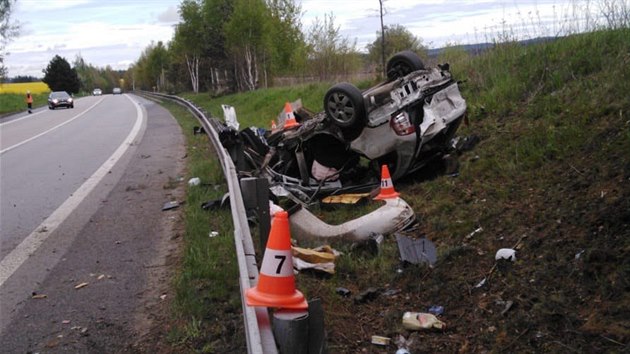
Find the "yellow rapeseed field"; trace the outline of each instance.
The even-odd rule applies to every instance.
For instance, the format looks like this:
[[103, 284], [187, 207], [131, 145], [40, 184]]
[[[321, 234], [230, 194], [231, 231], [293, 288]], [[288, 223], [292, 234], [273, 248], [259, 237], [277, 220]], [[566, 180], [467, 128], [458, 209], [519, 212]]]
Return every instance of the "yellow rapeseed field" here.
[[28, 83], [8, 83], [0, 84], [0, 94], [7, 93], [12, 93], [25, 94], [28, 90], [33, 94], [37, 94], [50, 92], [48, 85], [43, 82], [30, 82]]

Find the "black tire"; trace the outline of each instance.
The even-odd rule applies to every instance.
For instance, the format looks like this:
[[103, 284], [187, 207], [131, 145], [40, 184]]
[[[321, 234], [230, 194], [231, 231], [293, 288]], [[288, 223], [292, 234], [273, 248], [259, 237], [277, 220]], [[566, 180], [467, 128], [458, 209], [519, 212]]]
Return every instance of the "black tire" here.
[[360, 90], [350, 83], [343, 82], [335, 85], [328, 90], [324, 98], [324, 109], [327, 115], [332, 121], [336, 125], [342, 128], [361, 127], [365, 119], [365, 102]]
[[74, 107], [74, 105], [70, 105], [70, 108], [73, 109]]
[[416, 53], [408, 50], [406, 51], [398, 52], [388, 60], [386, 70], [387, 68], [387, 77], [390, 81], [398, 78], [403, 77], [414, 71], [423, 69], [425, 68], [423, 63]]

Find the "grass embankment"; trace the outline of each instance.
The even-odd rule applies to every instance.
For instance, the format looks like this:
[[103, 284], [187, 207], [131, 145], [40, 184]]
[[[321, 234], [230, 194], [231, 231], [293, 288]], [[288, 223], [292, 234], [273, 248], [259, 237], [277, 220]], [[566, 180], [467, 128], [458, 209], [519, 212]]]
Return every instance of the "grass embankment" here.
[[27, 110], [26, 97], [25, 97], [27, 90], [30, 91], [33, 96], [33, 106], [34, 108], [46, 105], [48, 94], [50, 90], [46, 84], [42, 82], [32, 82], [28, 83], [8, 83], [0, 84], [0, 115], [15, 113]]
[[[242, 319], [237, 264], [235, 256], [233, 230], [230, 209], [205, 210], [201, 208], [202, 203], [223, 197], [227, 190], [220, 164], [212, 147], [205, 135], [193, 135], [193, 127], [199, 123], [189, 112], [175, 104], [164, 102], [163, 105], [168, 108], [178, 121], [187, 139], [188, 174], [185, 178], [186, 182], [193, 177], [200, 177], [201, 185], [188, 187], [186, 201], [183, 206], [186, 227], [185, 231], [183, 256], [181, 270], [175, 281], [176, 296], [173, 309], [173, 323], [168, 339], [172, 346], [171, 352], [199, 351], [212, 353], [235, 352], [244, 352], [245, 341], [242, 326]], [[211, 237], [211, 232], [216, 232], [217, 236]]]
[[[25, 94], [20, 94], [2, 93], [0, 96], [0, 115], [8, 114], [27, 111], [27, 107]], [[48, 94], [33, 94], [33, 108], [44, 106], [47, 104], [47, 100]]]
[[[422, 173], [395, 186], [420, 217], [417, 235], [425, 235], [438, 246], [438, 262], [434, 268], [399, 264], [397, 247], [392, 236], [386, 239], [378, 255], [336, 244], [345, 254], [337, 262], [337, 273], [330, 278], [303, 273], [297, 276], [298, 286], [309, 298], [319, 297], [323, 300], [331, 353], [394, 352], [394, 346], [383, 348], [369, 344], [371, 335], [414, 338], [410, 352], [621, 352], [628, 349], [630, 338], [630, 80], [630, 32], [626, 29], [576, 35], [537, 45], [501, 44], [480, 56], [468, 57], [451, 50], [449, 57], [463, 59], [450, 63], [456, 77], [465, 81], [463, 93], [468, 102], [470, 125], [461, 127], [460, 135], [476, 134], [482, 139], [472, 152], [461, 154], [458, 177], [440, 176], [427, 180]], [[187, 96], [217, 116], [221, 116], [220, 103], [235, 105], [241, 125], [267, 127], [286, 102], [302, 97], [306, 107], [319, 112], [327, 84], [269, 90], [211, 99], [206, 95]], [[404, 311], [426, 311], [429, 305], [444, 305], [442, 320], [448, 324], [445, 332], [408, 332], [400, 326]], [[378, 299], [359, 304], [335, 294], [338, 285], [350, 289], [355, 295], [372, 286], [381, 289]], [[213, 320], [218, 304], [207, 301], [207, 294], [195, 285], [190, 295], [199, 297], [195, 318]], [[495, 251], [505, 247], [517, 247], [517, 260], [506, 267], [493, 268]], [[227, 273], [219, 266], [192, 284], [210, 285], [213, 271]], [[190, 250], [200, 260], [215, 264], [213, 256]], [[215, 240], [202, 236], [201, 250], [211, 246]], [[381, 292], [387, 288], [401, 291], [388, 296]], [[185, 262], [184, 275], [197, 266]], [[235, 303], [228, 302], [230, 311], [239, 312]], [[480, 288], [473, 287], [486, 277], [488, 282]], [[236, 275], [229, 285], [236, 291]], [[187, 208], [197, 208], [194, 201]]]

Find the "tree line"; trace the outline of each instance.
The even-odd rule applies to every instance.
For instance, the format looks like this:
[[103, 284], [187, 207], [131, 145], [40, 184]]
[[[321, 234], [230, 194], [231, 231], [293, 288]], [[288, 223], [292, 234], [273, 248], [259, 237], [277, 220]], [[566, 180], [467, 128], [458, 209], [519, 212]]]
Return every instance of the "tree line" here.
[[56, 54], [43, 71], [44, 76], [41, 80], [48, 85], [52, 91], [65, 91], [72, 94], [81, 92], [89, 93], [95, 88], [99, 88], [105, 92], [111, 92], [113, 88], [123, 86], [125, 71], [121, 70], [117, 71], [108, 66], [101, 68], [96, 67], [88, 63], [79, 55], [77, 55], [72, 65], [64, 58]]
[[[380, 72], [383, 43], [380, 31], [376, 31], [376, 39], [367, 47], [368, 53], [364, 54], [358, 50], [356, 42], [341, 35], [339, 27], [335, 25], [332, 13], [316, 19], [307, 32], [303, 31], [301, 6], [293, 0], [183, 0], [178, 7], [181, 21], [176, 27], [172, 39], [166, 43], [160, 41], [149, 45], [125, 75], [125, 80], [137, 89], [174, 92], [189, 91], [197, 92], [206, 91], [216, 94], [239, 91], [249, 91], [276, 85], [284, 77], [321, 81], [348, 77], [359, 72]], [[426, 48], [423, 43], [402, 25], [384, 27], [386, 56], [405, 49], [413, 50], [422, 56], [426, 55]]]
[[[196, 93], [204, 91], [217, 95], [227, 92], [247, 91], [278, 85], [284, 77], [304, 81], [347, 80], [358, 72], [371, 72], [377, 75], [382, 72], [382, 55], [389, 56], [398, 51], [410, 49], [422, 56], [426, 56], [426, 49], [421, 40], [401, 25], [388, 26], [376, 31], [375, 40], [367, 46], [367, 54], [360, 52], [355, 41], [341, 35], [339, 26], [335, 26], [333, 13], [315, 19], [307, 31], [303, 31], [301, 6], [293, 0], [184, 0], [179, 4], [180, 23], [176, 25], [172, 39], [166, 43], [154, 42], [145, 48], [136, 62], [127, 71], [115, 71], [111, 67], [99, 68], [88, 63], [78, 54], [71, 66], [66, 59], [56, 55], [44, 71], [44, 80], [52, 90], [64, 90], [71, 93], [88, 92], [97, 87], [107, 92], [126, 83], [126, 88], [173, 92], [192, 91]], [[16, 28], [9, 21], [12, 0], [0, 0], [0, 33], [4, 42], [16, 34]]]

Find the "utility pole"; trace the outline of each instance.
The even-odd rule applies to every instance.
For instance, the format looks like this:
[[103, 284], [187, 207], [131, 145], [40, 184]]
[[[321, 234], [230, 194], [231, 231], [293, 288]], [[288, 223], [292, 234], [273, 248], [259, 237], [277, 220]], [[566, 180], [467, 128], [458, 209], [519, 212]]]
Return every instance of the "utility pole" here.
[[379, 0], [380, 7], [380, 11], [381, 33], [381, 42], [382, 40], [381, 47], [381, 53], [383, 77], [387, 76], [385, 64], [385, 30], [383, 20], [383, 4], [385, 0]]

